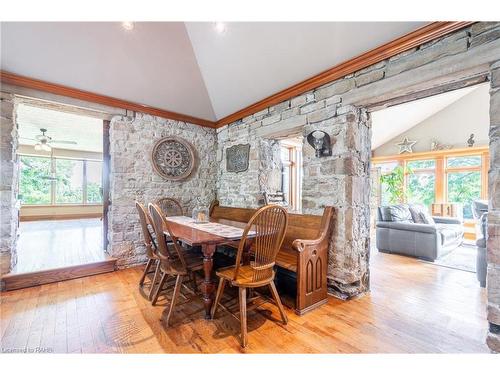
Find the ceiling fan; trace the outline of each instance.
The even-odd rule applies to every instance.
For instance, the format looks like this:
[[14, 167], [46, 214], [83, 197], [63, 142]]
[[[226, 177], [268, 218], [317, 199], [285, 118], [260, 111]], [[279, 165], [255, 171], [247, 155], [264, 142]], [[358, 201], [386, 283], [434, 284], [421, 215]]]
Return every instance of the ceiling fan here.
[[38, 135], [33, 139], [31, 138], [23, 138], [26, 139], [32, 140], [38, 142], [34, 145], [34, 149], [38, 151], [42, 150], [45, 151], [51, 151], [51, 150], [53, 146], [51, 145], [55, 143], [62, 144], [72, 144], [76, 145], [78, 143], [74, 141], [60, 140], [55, 140], [51, 137], [45, 134], [48, 130], [44, 128], [41, 128], [40, 130], [42, 134]]

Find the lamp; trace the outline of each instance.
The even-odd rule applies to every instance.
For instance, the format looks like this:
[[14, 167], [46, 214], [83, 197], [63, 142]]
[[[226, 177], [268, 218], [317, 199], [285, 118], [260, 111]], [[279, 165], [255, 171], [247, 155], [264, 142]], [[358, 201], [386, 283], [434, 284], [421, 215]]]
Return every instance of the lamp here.
[[51, 146], [44, 142], [40, 142], [34, 145], [34, 149], [37, 151], [43, 151], [50, 152], [51, 150]]
[[315, 153], [316, 157], [331, 156], [332, 153], [330, 145], [330, 139], [329, 135], [325, 132], [318, 130], [310, 132], [307, 138], [308, 143], [315, 149]]

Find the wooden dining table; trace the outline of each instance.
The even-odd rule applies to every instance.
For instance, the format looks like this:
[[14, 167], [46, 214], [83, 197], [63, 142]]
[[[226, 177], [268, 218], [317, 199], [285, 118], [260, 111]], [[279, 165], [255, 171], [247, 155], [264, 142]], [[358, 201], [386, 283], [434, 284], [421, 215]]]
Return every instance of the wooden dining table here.
[[[213, 302], [213, 295], [215, 287], [213, 276], [213, 256], [218, 245], [236, 243], [240, 241], [243, 233], [241, 230], [241, 235], [237, 236], [226, 237], [205, 231], [201, 229], [204, 224], [193, 225], [193, 223], [188, 221], [189, 217], [177, 217], [166, 217], [173, 235], [186, 244], [192, 246], [201, 246], [203, 257], [203, 261], [204, 279], [201, 288], [203, 295], [203, 299], [206, 319], [211, 319], [211, 309]], [[210, 218], [208, 223], [217, 223], [240, 229], [244, 229], [246, 224], [241, 222], [223, 219], [216, 219]], [[245, 246], [245, 253], [247, 253], [251, 245], [251, 240]], [[163, 233], [168, 236], [170, 233], [166, 231]], [[246, 237], [251, 238], [253, 234], [250, 234]]]

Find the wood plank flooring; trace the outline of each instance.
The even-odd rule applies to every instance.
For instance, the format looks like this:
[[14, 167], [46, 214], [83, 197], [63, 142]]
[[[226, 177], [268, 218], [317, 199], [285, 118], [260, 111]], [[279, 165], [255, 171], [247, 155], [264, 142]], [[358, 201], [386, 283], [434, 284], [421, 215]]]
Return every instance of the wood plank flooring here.
[[202, 299], [186, 292], [187, 300], [181, 299], [170, 328], [165, 328], [160, 321], [168, 302], [164, 300], [154, 307], [147, 300], [139, 290], [137, 284], [142, 269], [137, 268], [3, 293], [1, 297], [1, 345], [3, 350], [42, 347], [54, 352], [73, 353], [333, 353], [390, 353], [489, 352], [484, 342], [487, 330], [485, 289], [480, 289], [473, 273], [436, 266], [405, 257], [374, 252], [371, 259], [371, 293], [348, 302], [330, 298], [327, 304], [301, 317], [288, 310], [289, 323], [285, 326], [279, 322], [279, 314], [275, 306], [267, 302], [248, 313], [249, 343], [247, 349], [241, 349], [239, 343], [239, 323], [228, 313], [221, 309], [217, 318], [211, 321], [204, 320]]
[[29, 221], [20, 223], [20, 234], [17, 246], [18, 262], [10, 274], [16, 274], [32, 272], [97, 262], [106, 260], [106, 255], [103, 250], [102, 239], [102, 221], [95, 219], [61, 220]]

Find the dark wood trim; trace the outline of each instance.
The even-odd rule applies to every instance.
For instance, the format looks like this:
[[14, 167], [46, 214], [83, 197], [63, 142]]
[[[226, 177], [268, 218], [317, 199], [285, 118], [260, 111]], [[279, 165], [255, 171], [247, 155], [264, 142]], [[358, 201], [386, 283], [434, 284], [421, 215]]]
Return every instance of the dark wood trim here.
[[103, 213], [103, 249], [105, 253], [107, 253], [108, 243], [108, 216], [109, 208], [111, 204], [110, 197], [110, 176], [111, 172], [110, 163], [111, 156], [110, 155], [110, 121], [104, 119], [103, 124], [103, 156], [102, 177], [102, 181]]
[[30, 215], [20, 216], [20, 221], [23, 222], [30, 221], [53, 220], [70, 220], [74, 219], [97, 218], [101, 218], [103, 213], [81, 213], [79, 214], [57, 214], [35, 215]]
[[56, 282], [78, 278], [103, 273], [115, 271], [117, 258], [111, 258], [105, 259], [107, 260], [81, 265], [71, 266], [34, 272], [15, 274], [7, 274], [1, 277], [2, 291], [8, 291]]
[[333, 67], [323, 72], [305, 80], [242, 109], [217, 121], [215, 126], [218, 128], [264, 109], [292, 98], [313, 89], [338, 79], [415, 47], [427, 42], [468, 26], [474, 22], [463, 21], [461, 22], [433, 22], [401, 37]]
[[213, 121], [202, 119], [191, 116], [178, 113], [128, 101], [73, 88], [66, 86], [23, 76], [1, 70], [0, 73], [0, 82], [4, 84], [9, 84], [17, 86], [24, 87], [54, 94], [73, 98], [90, 102], [144, 113], [165, 118], [191, 123], [205, 127], [215, 128], [217, 124]]

